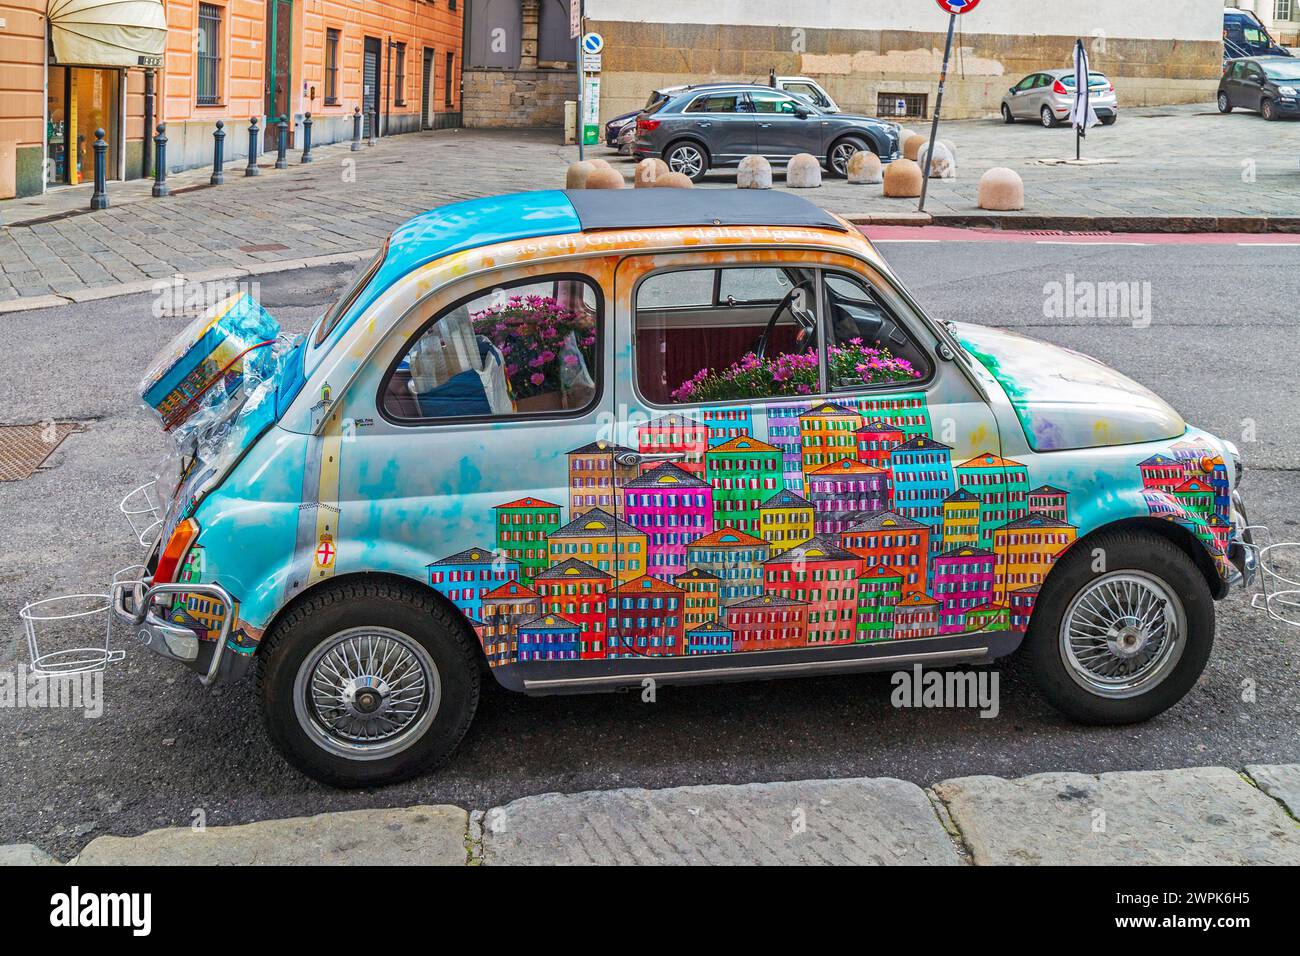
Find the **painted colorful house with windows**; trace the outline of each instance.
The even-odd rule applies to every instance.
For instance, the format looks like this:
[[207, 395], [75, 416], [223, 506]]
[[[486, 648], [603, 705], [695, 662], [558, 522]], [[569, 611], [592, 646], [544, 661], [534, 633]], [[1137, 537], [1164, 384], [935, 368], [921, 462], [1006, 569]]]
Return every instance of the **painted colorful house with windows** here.
[[555, 564], [570, 558], [577, 558], [624, 582], [644, 575], [647, 543], [644, 533], [600, 509], [592, 509], [550, 535], [548, 543], [551, 563]]
[[830, 464], [821, 466], [808, 475], [809, 499], [814, 509], [815, 533], [836, 535], [852, 524], [854, 516], [886, 510], [886, 471], [852, 458], [843, 458]]
[[895, 605], [893, 619], [893, 639], [912, 639], [938, 636], [939, 632], [940, 602], [921, 591], [905, 592]]
[[1068, 521], [1068, 493], [1062, 489], [1049, 485], [1043, 485], [1031, 490], [1028, 495], [1027, 505], [1030, 514], [1041, 514], [1062, 521]]
[[1010, 629], [1010, 609], [1004, 604], [990, 603], [967, 611], [965, 615], [966, 629], [972, 631], [1005, 631]]
[[1215, 493], [1213, 487], [1206, 481], [1200, 478], [1194, 477], [1185, 479], [1172, 493], [1173, 497], [1190, 513], [1204, 519], [1215, 513]]
[[757, 536], [761, 529], [761, 505], [782, 488], [781, 453], [776, 447], [751, 437], [741, 437], [729, 441], [709, 450], [706, 456], [706, 477], [713, 488], [713, 528], [735, 528]]
[[859, 557], [864, 569], [873, 569], [879, 566], [888, 568], [900, 574], [905, 590], [924, 589], [932, 531], [924, 524], [889, 511], [864, 516], [839, 535], [839, 545]]
[[561, 505], [526, 496], [495, 507], [497, 551], [518, 562], [522, 582], [531, 586], [534, 577], [549, 565], [548, 535], [560, 527]]
[[994, 597], [995, 569], [995, 556], [991, 551], [967, 547], [944, 552], [933, 560], [934, 597], [941, 603], [939, 634], [958, 634], [966, 629], [964, 617], [968, 610], [991, 602]]
[[1171, 493], [1186, 479], [1187, 475], [1183, 462], [1163, 454], [1156, 454], [1139, 463], [1138, 467], [1141, 474], [1142, 483], [1144, 487]]
[[865, 642], [893, 639], [894, 609], [902, 595], [903, 577], [897, 569], [884, 565], [861, 570], [858, 579], [858, 604], [856, 618], [856, 641]]
[[687, 656], [731, 653], [733, 649], [733, 630], [719, 623], [715, 618], [687, 629], [686, 635], [685, 650]]
[[620, 465], [613, 456], [633, 451], [623, 446], [597, 441], [568, 452], [569, 515], [573, 517], [598, 508], [621, 519], [623, 510], [622, 489], [625, 484], [639, 475], [637, 465]]
[[760, 535], [769, 546], [772, 555], [776, 555], [813, 537], [815, 531], [814, 508], [810, 502], [794, 491], [782, 490], [765, 501], [760, 508]]
[[682, 589], [651, 576], [643, 576], [616, 587], [609, 593], [607, 629], [615, 634], [607, 650], [607, 658], [628, 657], [664, 657], [681, 655], [685, 631], [682, 614]]
[[603, 659], [606, 651], [607, 595], [615, 580], [608, 574], [579, 559], [567, 559], [538, 574], [533, 585], [539, 596], [543, 613], [560, 616], [580, 628], [579, 659]]
[[890, 455], [894, 492], [894, 510], [902, 516], [923, 523], [933, 530], [932, 547], [937, 544], [943, 521], [943, 502], [954, 490], [950, 446], [919, 435], [894, 448]]
[[856, 612], [858, 600], [857, 577], [861, 559], [839, 546], [833, 538], [818, 536], [767, 561], [764, 565], [764, 595], [777, 595], [807, 605], [807, 641], [809, 645], [848, 644], [856, 640]]
[[903, 432], [907, 439], [932, 436], [931, 420], [925, 392], [906, 392], [858, 399], [841, 404], [850, 404], [860, 412], [866, 420], [883, 422]]
[[517, 582], [509, 582], [490, 591], [483, 596], [480, 639], [490, 667], [495, 667], [510, 663], [516, 659], [517, 628], [523, 622], [541, 614], [541, 600], [536, 592]]
[[766, 412], [766, 440], [780, 450], [783, 488], [805, 494], [802, 460], [802, 447], [800, 433], [800, 417], [811, 409], [811, 403], [791, 403], [770, 405]]
[[763, 540], [739, 530], [723, 528], [693, 542], [688, 547], [688, 569], [708, 572], [719, 579], [719, 600], [724, 605], [761, 595], [763, 588], [763, 566], [770, 556], [770, 550]]
[[835, 403], [822, 403], [800, 416], [801, 467], [805, 477], [804, 493], [810, 497], [809, 477], [825, 466], [844, 459], [857, 459], [857, 443], [856, 434], [863, 424], [863, 417], [853, 409]]
[[683, 617], [686, 628], [706, 623], [719, 617], [721, 609], [720, 596], [721, 580], [714, 574], [699, 568], [693, 568], [676, 577], [672, 582], [683, 591]]
[[960, 464], [954, 469], [958, 489], [968, 491], [979, 500], [980, 509], [979, 530], [980, 535], [979, 548], [992, 548], [994, 531], [999, 527], [1026, 515], [1029, 486], [1027, 466], [1021, 463], [1002, 458], [991, 453], [985, 453]]
[[1077, 540], [1077, 529], [1064, 521], [1039, 514], [1032, 514], [1008, 523], [994, 532], [994, 549], [996, 556], [994, 591], [996, 601], [1006, 603], [1009, 592], [1023, 587], [1041, 584], [1060, 555]]
[[752, 412], [749, 406], [704, 408], [700, 412], [700, 416], [707, 429], [709, 448], [715, 447], [735, 438], [753, 434]]
[[945, 498], [943, 504], [942, 543], [946, 549], [965, 547], [978, 547], [980, 542], [980, 500], [968, 490], [960, 489]]
[[873, 420], [866, 423], [856, 432], [857, 458], [867, 464], [882, 469], [886, 474], [886, 508], [893, 509], [893, 494], [892, 475], [890, 468], [890, 456], [893, 450], [907, 439], [907, 434], [901, 429], [878, 420]]
[[1041, 585], [1033, 585], [1011, 590], [1008, 596], [1008, 602], [1010, 610], [1010, 623], [1013, 630], [1022, 631], [1027, 630], [1038, 596], [1041, 590]]
[[625, 521], [644, 534], [647, 540], [646, 573], [664, 580], [670, 580], [687, 570], [687, 545], [714, 530], [713, 486], [672, 463], [662, 463], [624, 486]]
[[517, 630], [517, 660], [522, 661], [561, 661], [576, 660], [580, 658], [581, 629], [578, 625], [554, 614], [546, 614], [521, 623]]
[[[637, 427], [638, 451], [643, 454], [653, 455], [664, 454], [681, 454], [681, 458], [675, 462], [678, 466], [699, 478], [705, 478], [704, 456], [709, 447], [709, 430], [706, 425], [685, 416], [674, 413], [654, 419]], [[643, 462], [640, 468], [643, 472], [653, 468], [658, 462]]]
[[777, 650], [803, 647], [807, 646], [807, 604], [772, 594], [765, 594], [727, 606], [726, 623], [733, 633], [733, 650], [737, 652]]
[[470, 548], [426, 565], [430, 586], [445, 596], [468, 618], [482, 621], [482, 601], [487, 593], [507, 582], [519, 582], [521, 569], [518, 562], [486, 548]]

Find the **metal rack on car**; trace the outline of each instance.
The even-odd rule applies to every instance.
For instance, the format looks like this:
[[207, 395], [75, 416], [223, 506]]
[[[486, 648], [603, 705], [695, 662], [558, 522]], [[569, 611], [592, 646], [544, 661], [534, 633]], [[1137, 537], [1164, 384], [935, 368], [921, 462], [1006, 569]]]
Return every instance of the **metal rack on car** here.
[[1242, 543], [1255, 557], [1259, 572], [1259, 590], [1251, 596], [1252, 607], [1265, 611], [1272, 620], [1294, 627], [1300, 627], [1300, 541], [1274, 542], [1268, 526], [1251, 525], [1242, 530]]

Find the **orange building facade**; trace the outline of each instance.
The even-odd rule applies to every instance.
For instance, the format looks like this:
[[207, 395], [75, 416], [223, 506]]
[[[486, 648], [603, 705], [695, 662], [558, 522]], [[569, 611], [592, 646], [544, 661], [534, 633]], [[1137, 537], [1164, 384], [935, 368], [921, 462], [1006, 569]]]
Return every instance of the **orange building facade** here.
[[[225, 157], [228, 162], [247, 160], [250, 118], [259, 118], [258, 151], [275, 151], [278, 118], [285, 117], [289, 149], [301, 148], [305, 115], [311, 113], [313, 146], [352, 138], [354, 109], [363, 108], [363, 134], [385, 135], [460, 125], [464, 0], [132, 0], [124, 5], [103, 0], [0, 0], [0, 198], [24, 196], [92, 180], [95, 129], [105, 129], [107, 178], [128, 179], [150, 174], [152, 156], [146, 156], [146, 124], [167, 123], [167, 167], [172, 171], [212, 164], [215, 121], [225, 123]], [[122, 24], [86, 38], [81, 24], [119, 6], [127, 8]], [[152, 36], [140, 23], [157, 21]], [[60, 38], [77, 35], [75, 45]]]

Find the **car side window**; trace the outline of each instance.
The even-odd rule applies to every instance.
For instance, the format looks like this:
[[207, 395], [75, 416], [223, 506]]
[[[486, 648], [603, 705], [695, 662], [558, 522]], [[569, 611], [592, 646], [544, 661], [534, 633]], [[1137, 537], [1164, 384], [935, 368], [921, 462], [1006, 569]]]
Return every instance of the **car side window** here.
[[755, 111], [760, 114], [794, 114], [797, 106], [797, 101], [790, 97], [776, 92], [758, 91], [751, 93], [751, 98], [754, 104]]
[[825, 308], [830, 329], [827, 363], [830, 390], [859, 390], [929, 378], [932, 371], [932, 364], [926, 351], [920, 347], [874, 286], [862, 277], [828, 272], [825, 277]]
[[599, 391], [602, 301], [598, 288], [587, 278], [565, 274], [485, 291], [442, 310], [418, 331], [384, 380], [379, 407], [389, 419], [412, 423], [473, 418], [496, 418], [587, 411], [595, 402]]
[[1026, 91], [1034, 87], [1037, 83], [1038, 78], [1037, 75], [1030, 75], [1022, 80], [1016, 87], [1017, 91]]
[[700, 97], [693, 101], [688, 108], [686, 112], [734, 113], [742, 111], [739, 105], [741, 98], [738, 94], [728, 94]]

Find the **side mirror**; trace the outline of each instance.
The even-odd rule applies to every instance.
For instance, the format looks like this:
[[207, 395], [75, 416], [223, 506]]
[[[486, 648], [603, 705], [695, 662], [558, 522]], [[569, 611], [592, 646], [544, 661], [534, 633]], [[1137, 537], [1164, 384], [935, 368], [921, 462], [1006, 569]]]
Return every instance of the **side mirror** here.
[[1014, 94], [1017, 92], [1017, 88], [1013, 86], [1013, 87], [1009, 88], [1008, 92], [1012, 94]]
[[796, 104], [794, 111], [795, 115], [802, 119], [811, 115], [811, 111], [807, 107]]

